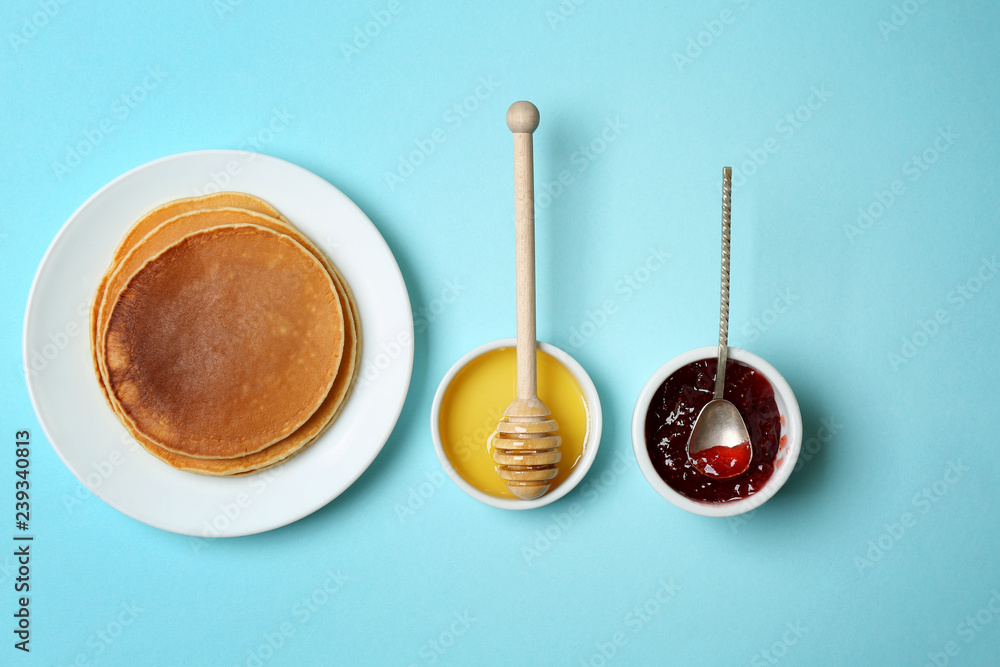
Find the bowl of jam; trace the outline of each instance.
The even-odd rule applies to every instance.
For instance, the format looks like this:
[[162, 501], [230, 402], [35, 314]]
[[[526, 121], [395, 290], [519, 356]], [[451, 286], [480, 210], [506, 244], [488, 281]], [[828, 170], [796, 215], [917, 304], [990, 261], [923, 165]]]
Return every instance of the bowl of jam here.
[[595, 385], [581, 365], [563, 350], [539, 340], [536, 353], [538, 397], [547, 405], [558, 425], [558, 434], [562, 438], [558, 471], [547, 493], [533, 500], [524, 500], [513, 496], [497, 473], [489, 443], [506, 408], [514, 397], [516, 386], [516, 339], [508, 338], [485, 344], [471, 351], [456, 362], [442, 379], [434, 398], [431, 411], [431, 434], [437, 456], [444, 470], [457, 486], [475, 499], [497, 508], [518, 510], [538, 508], [558, 500], [579, 484], [595, 460], [602, 433], [602, 410]]
[[632, 420], [632, 441], [638, 465], [649, 483], [662, 496], [678, 507], [699, 515], [720, 517], [738, 515], [759, 507], [776, 493], [791, 474], [800, 451], [802, 436], [801, 414], [793, 392], [777, 370], [757, 355], [738, 348], [729, 347], [724, 397], [736, 406], [748, 429], [752, 451], [749, 467], [741, 474], [724, 479], [709, 477], [695, 469], [687, 455], [687, 441], [702, 407], [713, 398], [718, 347], [695, 348], [672, 359], [658, 369], [645, 385], [637, 401]]

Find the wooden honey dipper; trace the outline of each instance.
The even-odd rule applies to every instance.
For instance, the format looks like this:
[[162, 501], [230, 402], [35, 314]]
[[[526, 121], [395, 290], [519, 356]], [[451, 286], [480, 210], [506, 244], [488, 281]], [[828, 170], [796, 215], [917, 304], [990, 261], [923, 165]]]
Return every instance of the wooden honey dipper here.
[[507, 488], [517, 497], [526, 500], [537, 499], [547, 492], [558, 471], [561, 437], [556, 434], [558, 426], [550, 411], [537, 395], [535, 304], [533, 162], [532, 133], [539, 124], [539, 112], [531, 102], [519, 101], [510, 106], [506, 115], [507, 125], [513, 134], [514, 148], [517, 314], [517, 344], [516, 351], [517, 373], [516, 396], [506, 409], [491, 440], [498, 475], [505, 480]]

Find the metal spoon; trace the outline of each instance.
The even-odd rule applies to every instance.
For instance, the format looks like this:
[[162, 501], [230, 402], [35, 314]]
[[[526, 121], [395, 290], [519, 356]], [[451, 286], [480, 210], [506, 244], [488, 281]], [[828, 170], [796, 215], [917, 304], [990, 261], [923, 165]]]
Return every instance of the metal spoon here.
[[713, 399], [701, 409], [689, 439], [687, 448], [689, 458], [696, 469], [707, 476], [722, 479], [739, 475], [748, 469], [752, 453], [750, 439], [745, 423], [735, 406], [724, 398], [726, 364], [728, 356], [728, 341], [731, 197], [731, 167], [723, 167], [722, 229], [722, 276], [718, 365]]

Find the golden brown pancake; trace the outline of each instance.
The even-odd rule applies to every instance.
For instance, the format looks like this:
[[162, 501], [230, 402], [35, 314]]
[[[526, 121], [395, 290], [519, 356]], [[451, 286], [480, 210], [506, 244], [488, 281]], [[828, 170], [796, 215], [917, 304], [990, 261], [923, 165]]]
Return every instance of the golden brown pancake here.
[[276, 209], [267, 202], [255, 196], [238, 192], [220, 192], [201, 196], [173, 200], [154, 209], [143, 216], [125, 235], [113, 255], [112, 264], [116, 264], [144, 237], [165, 221], [178, 215], [194, 210], [226, 207], [243, 209], [261, 213], [283, 221], [288, 222]]
[[[221, 208], [190, 211], [171, 218], [158, 226], [125, 254], [110, 273], [105, 284], [96, 322], [97, 339], [97, 350], [102, 350], [104, 346], [103, 337], [111, 310], [125, 285], [140, 267], [152, 257], [189, 234], [222, 225], [251, 224], [262, 226], [291, 236], [300, 243], [304, 237], [297, 233], [292, 234], [290, 225], [265, 215], [246, 210], [226, 207]], [[107, 370], [99, 354], [98, 360], [103, 382], [107, 384]], [[313, 253], [319, 260], [323, 255], [317, 251]]]
[[[178, 469], [209, 475], [220, 476], [251, 473], [276, 465], [300, 451], [321, 435], [333, 422], [341, 410], [357, 373], [348, 373], [342, 368], [324, 402], [305, 424], [287, 437], [261, 451], [246, 456], [221, 459], [187, 456], [170, 451], [158, 446], [134, 431], [126, 421], [126, 427], [137, 441], [150, 453]], [[347, 335], [345, 335], [345, 355], [347, 348]]]
[[[347, 325], [357, 333], [356, 304], [339, 273], [326, 256], [295, 228], [289, 224], [255, 212], [229, 208], [220, 208], [216, 214], [208, 210], [191, 211], [177, 216], [163, 223], [134, 246], [108, 274], [99, 289], [92, 312], [97, 312], [93, 327], [94, 352], [103, 348], [103, 333], [111, 307], [127, 280], [150, 257], [189, 233], [222, 224], [257, 224], [291, 236], [322, 261], [330, 272], [340, 297]], [[356, 344], [353, 340], [348, 355], [344, 356], [348, 371], [353, 373], [357, 354]], [[103, 361], [98, 358], [98, 362], [103, 384], [107, 382], [106, 370], [103, 365]]]
[[357, 341], [357, 335], [350, 326], [345, 326], [345, 360], [341, 364], [341, 370], [325, 401], [306, 423], [289, 436], [259, 452], [241, 457], [222, 459], [210, 459], [181, 455], [158, 446], [136, 431], [124, 418], [122, 423], [137, 442], [153, 455], [177, 469], [208, 475], [219, 476], [252, 474], [277, 465], [303, 449], [321, 435], [333, 422], [343, 406], [356, 376], [353, 365], [349, 374], [346, 369], [346, 357], [352, 338]]
[[[344, 372], [342, 362], [342, 369], [322, 405], [301, 427], [287, 437], [261, 451], [246, 456], [222, 459], [187, 456], [160, 447], [136, 431], [127, 421], [123, 420], [123, 424], [133, 437], [150, 453], [174, 467], [183, 470], [209, 475], [220, 476], [251, 473], [276, 465], [309, 445], [331, 425], [342, 407], [355, 377]], [[345, 335], [345, 354], [348, 347]]]
[[127, 422], [148, 440], [169, 451], [195, 457], [216, 458], [240, 457], [258, 452], [288, 436], [309, 420], [326, 398], [338, 374], [344, 343], [344, 323], [339, 299], [331, 277], [322, 263], [292, 237], [259, 225], [230, 224], [190, 233], [151, 258], [129, 279], [108, 316], [104, 337], [104, 356], [109, 387]]
[[[241, 193], [219, 193], [219, 194], [170, 202], [148, 213], [134, 225], [116, 251], [115, 262], [101, 281], [91, 312], [91, 335], [96, 374], [101, 373], [98, 361], [98, 315], [110, 276], [117, 268], [116, 264], [146, 239], [141, 235], [152, 228], [146, 236], [153, 236], [158, 227], [165, 227], [162, 233], [172, 226], [171, 216], [205, 208], [241, 208], [268, 216], [270, 220], [253, 219], [251, 223], [271, 227], [296, 239], [327, 267], [337, 291], [344, 315], [344, 349], [340, 369], [329, 394], [320, 407], [303, 425], [289, 436], [257, 453], [229, 459], [208, 459], [184, 455], [161, 448], [139, 433], [122, 413], [116, 401], [108, 394], [103, 377], [100, 384], [106, 399], [130, 434], [151, 453], [176, 468], [209, 475], [248, 475], [275, 466], [303, 449], [325, 431], [334, 420], [345, 402], [357, 375], [357, 361], [360, 355], [360, 322], [357, 316], [357, 305], [349, 288], [335, 265], [266, 201]], [[162, 244], [151, 241], [142, 252], [144, 261], [152, 253], [162, 249]]]
[[306, 437], [304, 426], [279, 442], [253, 454], [231, 458], [203, 458], [181, 455], [158, 446], [148, 440], [127, 426], [130, 433], [148, 452], [177, 469], [212, 476], [230, 476], [254, 473], [281, 463], [303, 450], [317, 438], [333, 420], [328, 420], [322, 429], [312, 437]]
[[[111, 295], [119, 293], [126, 280], [146, 258], [182, 238], [189, 233], [206, 229], [218, 224], [247, 223], [257, 224], [291, 236], [305, 247], [330, 270], [341, 301], [348, 305], [344, 309], [345, 344], [341, 370], [327, 399], [294, 442], [284, 443], [287, 454], [300, 448], [320, 434], [339, 411], [355, 379], [359, 340], [353, 298], [336, 276], [335, 268], [326, 256], [292, 226], [263, 215], [237, 209], [224, 208], [211, 211], [201, 210], [189, 212], [173, 218], [162, 224], [133, 248], [117, 266], [107, 282], [105, 304], [98, 317], [97, 328], [101, 333], [97, 338], [97, 350], [104, 347], [104, 331], [113, 301]], [[137, 439], [153, 453], [173, 465], [183, 463], [183, 457], [179, 454], [156, 450], [156, 445], [148, 441], [144, 442], [134, 433]], [[108, 401], [114, 411], [125, 421], [120, 407], [111, 395], [107, 395]], [[106, 383], [107, 372], [103, 357], [99, 359], [99, 368], [102, 373], [102, 384]], [[214, 464], [208, 474], [226, 474], [219, 464]], [[204, 468], [206, 463], [186, 462], [187, 469]], [[250, 462], [240, 462], [244, 466], [257, 465]]]
[[[202, 196], [179, 199], [168, 202], [148, 212], [131, 227], [114, 252], [111, 265], [99, 284], [91, 309], [89, 323], [95, 372], [100, 373], [97, 351], [99, 347], [96, 343], [98, 339], [97, 319], [109, 276], [122, 258], [151, 231], [167, 220], [188, 211], [200, 209], [228, 207], [241, 208], [273, 217], [287, 223], [286, 219], [266, 201], [252, 195], [236, 192], [221, 192]], [[102, 378], [101, 388], [106, 399], [111, 402]], [[112, 404], [112, 409], [117, 412], [116, 406]]]

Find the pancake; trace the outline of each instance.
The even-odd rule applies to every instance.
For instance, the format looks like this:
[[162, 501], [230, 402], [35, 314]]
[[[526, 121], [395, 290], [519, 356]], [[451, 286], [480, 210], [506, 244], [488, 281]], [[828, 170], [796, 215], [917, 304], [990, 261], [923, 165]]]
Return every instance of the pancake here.
[[150, 442], [124, 421], [125, 427], [140, 444], [153, 455], [177, 469], [212, 476], [243, 476], [257, 473], [276, 466], [304, 449], [319, 437], [333, 423], [343, 406], [357, 376], [357, 367], [353, 360], [348, 369], [347, 356], [349, 346], [353, 337], [355, 353], [359, 359], [361, 340], [357, 317], [353, 313], [357, 307], [352, 293], [347, 289], [349, 307], [345, 311], [345, 347], [341, 370], [326, 400], [317, 412], [299, 429], [283, 440], [259, 452], [242, 457], [223, 459], [210, 459], [187, 456], [166, 450]]
[[[121, 421], [135, 440], [153, 455], [177, 469], [212, 476], [242, 476], [256, 473], [275, 466], [301, 451], [314, 441], [333, 423], [343, 406], [356, 377], [355, 364], [351, 363], [349, 372], [346, 356], [353, 341], [359, 341], [359, 334], [348, 322], [356, 322], [354, 317], [345, 317], [345, 357], [338, 375], [325, 401], [307, 422], [288, 437], [256, 453], [241, 457], [221, 459], [210, 459], [187, 456], [166, 450], [147, 439], [126, 421]], [[349, 309], [344, 315], [350, 315]]]
[[[265, 215], [246, 210], [225, 207], [214, 209], [190, 211], [171, 218], [158, 226], [133, 247], [117, 264], [106, 280], [100, 299], [96, 321], [96, 350], [104, 349], [104, 334], [111, 310], [125, 285], [141, 266], [152, 257], [189, 234], [222, 225], [241, 224], [254, 224], [288, 235], [304, 246], [320, 261], [326, 258], [303, 236], [287, 224]], [[97, 355], [99, 371], [106, 386], [108, 381], [107, 368], [101, 355]]]
[[255, 196], [238, 192], [220, 192], [201, 196], [173, 200], [154, 209], [143, 216], [125, 235], [113, 254], [112, 265], [116, 264], [140, 241], [150, 232], [167, 220], [183, 213], [195, 210], [227, 207], [244, 209], [260, 213], [287, 223], [286, 219], [269, 203]]
[[[148, 213], [134, 225], [115, 251], [115, 261], [99, 286], [91, 312], [91, 337], [94, 356], [95, 374], [101, 374], [97, 351], [102, 347], [98, 345], [98, 316], [111, 274], [118, 268], [117, 264], [145, 240], [142, 234], [152, 229], [146, 236], [153, 236], [159, 227], [164, 227], [157, 236], [171, 227], [171, 216], [208, 208], [242, 208], [250, 212], [264, 214], [248, 222], [271, 227], [296, 239], [327, 267], [337, 291], [344, 316], [344, 347], [340, 370], [326, 399], [306, 423], [289, 436], [258, 452], [244, 456], [225, 459], [208, 459], [184, 455], [160, 447], [138, 432], [121, 411], [106, 389], [104, 377], [99, 383], [107, 401], [128, 431], [150, 453], [176, 468], [206, 475], [248, 475], [273, 467], [305, 448], [323, 433], [335, 419], [346, 401], [357, 375], [357, 364], [360, 354], [360, 322], [353, 294], [335, 265], [285, 218], [266, 202], [250, 195], [229, 192], [170, 202]], [[151, 241], [135, 254], [144, 260], [157, 251], [162, 250], [163, 244]], [[117, 296], [108, 295], [113, 303]]]
[[301, 428], [290, 436], [277, 443], [258, 452], [241, 457], [208, 459], [181, 455], [158, 446], [129, 429], [133, 436], [149, 453], [173, 467], [179, 470], [211, 476], [230, 476], [252, 474], [282, 463], [304, 449], [319, 437], [321, 431], [310, 439], [300, 435]]
[[[292, 439], [269, 453], [272, 457], [289, 454], [303, 447], [321, 434], [338, 413], [353, 385], [356, 375], [360, 336], [353, 297], [341, 281], [336, 279], [337, 273], [329, 259], [295, 228], [263, 215], [241, 210], [224, 208], [213, 211], [194, 211], [180, 215], [162, 224], [133, 248], [112, 274], [106, 289], [106, 304], [119, 289], [125, 278], [145, 258], [194, 231], [198, 231], [223, 223], [253, 223], [291, 236], [305, 247], [331, 271], [343, 307], [344, 323], [344, 352], [340, 371], [327, 398], [314, 415]], [[176, 467], [206, 474], [225, 475], [231, 469], [251, 470], [262, 464], [263, 457], [256, 457], [252, 460], [235, 462], [232, 466], [216, 463], [189, 461], [185, 455], [161, 448], [129, 427], [128, 420], [112, 396], [107, 395], [109, 404], [139, 443], [156, 456]], [[101, 311], [99, 330], [103, 332], [110, 310], [110, 306]], [[103, 373], [102, 384], [106, 383], [107, 372], [103, 357], [98, 362]], [[97, 338], [97, 349], [103, 349], [104, 335]]]
[[[342, 408], [355, 376], [342, 371], [338, 376], [325, 401], [306, 423], [286, 438], [258, 452], [244, 456], [224, 459], [187, 456], [160, 447], [139, 433], [127, 421], [123, 421], [126, 428], [137, 442], [153, 455], [177, 469], [208, 475], [221, 476], [251, 474], [280, 463], [303, 449], [321, 435], [331, 425]], [[345, 335], [345, 354], [347, 345]]]
[[[260, 225], [230, 224], [190, 233], [145, 262], [128, 281], [108, 314], [102, 349], [110, 392], [128, 423], [141, 435], [164, 449], [189, 456], [211, 458], [243, 457], [260, 451], [292, 434], [320, 408], [337, 378], [344, 346], [344, 322], [339, 298], [327, 268], [294, 238]], [[227, 211], [212, 211], [226, 217]]]
[[[100, 374], [96, 342], [98, 338], [97, 319], [109, 276], [121, 259], [151, 231], [167, 220], [183, 213], [198, 209], [228, 207], [239, 208], [267, 215], [287, 223], [286, 219], [272, 206], [262, 199], [245, 193], [233, 192], [222, 192], [202, 196], [179, 199], [168, 202], [148, 212], [131, 227], [114, 252], [111, 265], [99, 284], [90, 312], [89, 322], [92, 346], [92, 352], [95, 371]], [[101, 388], [106, 399], [111, 402], [102, 378]], [[118, 411], [112, 403], [112, 410]]]

